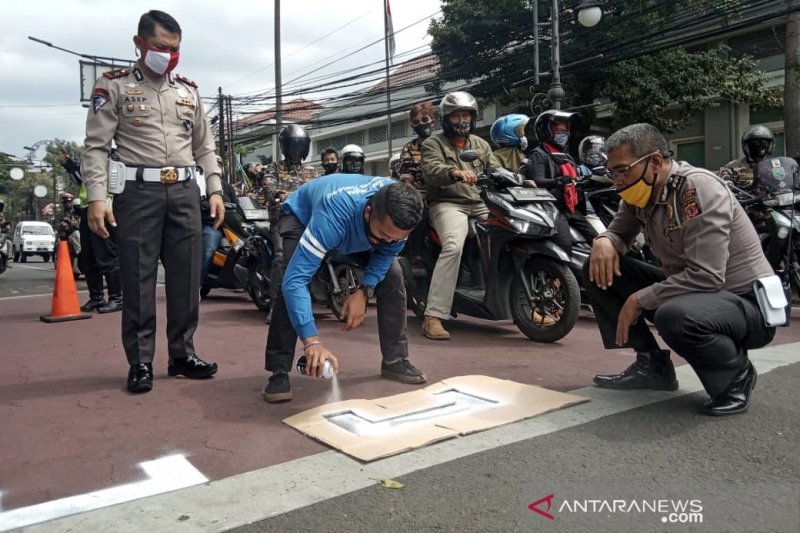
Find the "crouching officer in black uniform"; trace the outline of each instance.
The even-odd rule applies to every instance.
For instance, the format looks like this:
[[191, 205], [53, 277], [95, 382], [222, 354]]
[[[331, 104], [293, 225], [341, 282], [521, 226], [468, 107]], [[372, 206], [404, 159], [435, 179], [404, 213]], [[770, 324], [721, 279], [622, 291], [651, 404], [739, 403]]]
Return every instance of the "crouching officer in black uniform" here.
[[[763, 347], [774, 338], [775, 328], [766, 326], [753, 293], [754, 282], [773, 273], [762, 251], [758, 237], [743, 209], [723, 182], [712, 172], [671, 160], [666, 139], [650, 124], [634, 124], [619, 130], [606, 141], [608, 163], [623, 202], [607, 231], [595, 238], [590, 259], [584, 266], [584, 283], [593, 306], [605, 348], [633, 347], [637, 360], [621, 374], [595, 376], [594, 383], [605, 388], [675, 390], [679, 387], [668, 351], [661, 350], [643, 318], [653, 322], [665, 342], [692, 366], [710, 397], [704, 406], [704, 413], [719, 416], [746, 412], [757, 373], [748, 358], [748, 350]], [[642, 227], [653, 250], [663, 265], [663, 270], [625, 256], [625, 251]]]
[[[196, 179], [195, 166], [204, 168], [209, 207], [218, 228], [224, 217], [219, 168], [215, 158], [213, 140], [196, 84], [172, 71], [178, 62], [182, 29], [171, 15], [154, 10], [142, 15], [134, 41], [141, 58], [133, 68], [107, 72], [96, 81], [87, 118], [85, 148], [81, 171], [87, 187], [89, 203], [88, 220], [91, 231], [108, 238], [105, 222], [117, 227], [117, 241], [123, 290], [122, 339], [129, 366], [127, 387], [130, 392], [148, 392], [152, 387], [155, 346], [157, 265], [160, 258], [164, 268], [167, 303], [168, 375], [197, 379], [208, 378], [218, 371], [216, 363], [206, 363], [195, 354], [193, 336], [198, 321], [201, 249], [200, 189]], [[107, 202], [108, 161], [112, 140], [116, 142], [119, 159], [127, 167], [111, 175], [124, 174], [124, 191], [114, 190], [113, 213]]]

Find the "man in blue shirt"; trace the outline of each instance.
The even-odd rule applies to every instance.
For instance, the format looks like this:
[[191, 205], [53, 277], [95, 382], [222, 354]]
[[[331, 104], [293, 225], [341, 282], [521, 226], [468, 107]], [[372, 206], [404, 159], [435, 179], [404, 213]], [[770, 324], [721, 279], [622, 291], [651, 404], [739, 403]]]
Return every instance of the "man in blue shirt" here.
[[409, 234], [420, 219], [423, 205], [420, 194], [413, 188], [390, 179], [356, 175], [333, 174], [319, 178], [302, 186], [284, 202], [283, 213], [278, 222], [278, 228], [282, 237], [285, 271], [282, 278], [282, 287], [275, 299], [265, 354], [266, 370], [272, 373], [263, 392], [266, 402], [289, 401], [292, 397], [288, 373], [292, 367], [297, 339], [302, 339], [309, 374], [321, 378], [325, 361], [329, 361], [338, 373], [338, 360], [323, 344], [315, 325], [308, 286], [327, 253], [334, 250], [342, 254], [371, 251], [360, 289], [345, 300], [343, 312], [347, 320], [345, 331], [351, 331], [363, 322], [369, 297], [376, 296], [379, 335], [382, 355], [381, 373], [383, 377], [411, 384], [425, 383], [425, 376], [408, 361], [406, 314], [406, 297], [402, 274], [397, 258]]

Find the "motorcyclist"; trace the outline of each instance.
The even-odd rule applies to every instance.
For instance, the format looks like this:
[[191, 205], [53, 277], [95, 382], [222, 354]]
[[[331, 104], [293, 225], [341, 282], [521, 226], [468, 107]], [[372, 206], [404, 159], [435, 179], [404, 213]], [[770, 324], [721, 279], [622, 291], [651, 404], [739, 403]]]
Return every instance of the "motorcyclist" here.
[[400, 181], [400, 154], [395, 154], [389, 159], [388, 166], [388, 176], [396, 180]]
[[70, 236], [74, 231], [78, 231], [80, 224], [80, 216], [74, 206], [75, 197], [72, 193], [68, 192], [61, 195], [62, 219], [60, 226], [59, 237], [60, 240], [68, 240]]
[[771, 156], [774, 148], [774, 133], [764, 125], [754, 125], [747, 129], [740, 140], [744, 157], [732, 161], [720, 168], [719, 176], [723, 179], [731, 182], [740, 189], [748, 190], [752, 187], [754, 176], [754, 167], [765, 158]]
[[[417, 137], [405, 144], [400, 153], [399, 176], [400, 180], [415, 187], [425, 196], [425, 183], [421, 171], [421, 145], [432, 134], [434, 125], [432, 102], [428, 101], [413, 105], [410, 110], [410, 123]], [[417, 227], [424, 227], [428, 225], [424, 221]]]
[[[450, 335], [441, 322], [451, 318], [451, 308], [458, 276], [461, 257], [469, 226], [469, 218], [484, 218], [489, 214], [476, 186], [478, 174], [501, 165], [492, 154], [490, 145], [477, 135], [471, 135], [475, 130], [477, 120], [478, 106], [476, 99], [469, 93], [458, 91], [446, 94], [439, 104], [442, 132], [434, 133], [422, 143], [422, 160], [421, 171], [425, 181], [430, 220], [438, 234], [441, 244], [441, 250], [431, 279], [422, 331], [423, 335], [434, 340], [448, 340]], [[465, 150], [478, 151], [479, 158], [470, 162], [462, 161], [459, 156]]]
[[332, 148], [326, 148], [321, 155], [321, 164], [324, 171], [324, 175], [328, 175], [336, 173], [339, 171], [339, 158], [338, 154], [336, 150]]
[[540, 144], [529, 155], [529, 162], [525, 170], [527, 177], [534, 180], [539, 187], [547, 188], [557, 198], [557, 205], [567, 219], [568, 223], [584, 236], [590, 243], [598, 234], [586, 218], [586, 205], [584, 196], [577, 186], [577, 182], [580, 176], [578, 167], [567, 152], [572, 121], [575, 117], [575, 113], [556, 110], [548, 110], [539, 115], [533, 125]]
[[365, 156], [363, 151], [360, 146], [353, 144], [349, 144], [342, 149], [341, 154], [342, 167], [341, 172], [347, 174], [364, 174], [364, 170]]

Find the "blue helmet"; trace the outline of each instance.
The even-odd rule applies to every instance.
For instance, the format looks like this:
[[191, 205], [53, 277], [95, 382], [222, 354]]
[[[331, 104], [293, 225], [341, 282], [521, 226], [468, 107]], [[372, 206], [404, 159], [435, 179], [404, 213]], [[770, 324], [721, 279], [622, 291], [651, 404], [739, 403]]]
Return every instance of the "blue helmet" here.
[[511, 114], [498, 118], [492, 125], [490, 131], [491, 140], [499, 147], [517, 147], [524, 151], [527, 149], [528, 143], [525, 133], [525, 128], [529, 120], [528, 116], [521, 114]]

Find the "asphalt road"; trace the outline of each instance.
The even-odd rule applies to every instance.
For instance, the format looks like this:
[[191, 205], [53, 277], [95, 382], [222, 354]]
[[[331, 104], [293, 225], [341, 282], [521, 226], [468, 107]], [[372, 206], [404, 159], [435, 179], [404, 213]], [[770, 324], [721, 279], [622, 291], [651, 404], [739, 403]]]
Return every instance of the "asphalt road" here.
[[[52, 293], [55, 274], [55, 266], [53, 262], [44, 263], [39, 256], [29, 257], [26, 263], [9, 262], [9, 267], [0, 277], [0, 298]], [[85, 290], [85, 283], [80, 279], [76, 285], [79, 290]]]
[[[800, 532], [800, 407], [795, 397], [800, 380], [800, 363], [761, 376], [757, 384], [757, 413], [716, 420], [695, 412], [705, 395], [692, 394], [604, 418], [586, 424], [476, 454], [396, 478], [406, 486], [398, 490], [377, 485], [230, 531], [238, 533], [283, 532], [373, 532], [377, 531], [462, 532], [694, 532]], [[528, 509], [529, 504], [553, 495], [548, 517]], [[651, 508], [665, 508], [671, 512], [637, 512], [649, 504]], [[535, 507], [547, 513], [547, 499]], [[687, 510], [673, 514], [673, 506]]]

